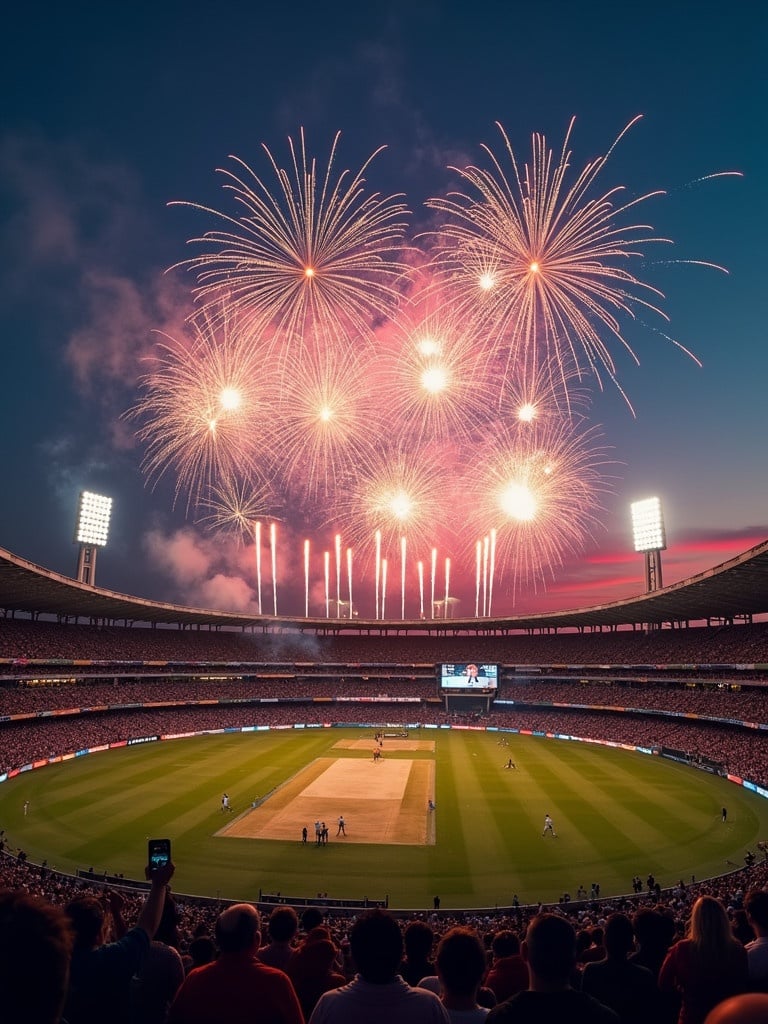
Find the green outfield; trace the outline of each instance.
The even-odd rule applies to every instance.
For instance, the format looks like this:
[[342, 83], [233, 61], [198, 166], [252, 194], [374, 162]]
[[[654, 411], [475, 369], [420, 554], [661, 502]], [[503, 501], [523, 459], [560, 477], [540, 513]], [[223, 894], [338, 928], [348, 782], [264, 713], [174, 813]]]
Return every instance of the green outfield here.
[[[282, 794], [318, 759], [358, 758], [361, 778], [375, 769], [367, 750], [355, 749], [350, 740], [373, 736], [370, 730], [315, 729], [304, 731], [231, 734], [140, 745], [92, 755], [24, 774], [0, 786], [0, 826], [5, 828], [11, 847], [22, 846], [32, 861], [44, 859], [64, 871], [90, 867], [140, 878], [148, 836], [172, 838], [176, 891], [228, 898], [256, 898], [260, 890], [310, 898], [323, 891], [333, 898], [390, 898], [391, 907], [427, 907], [438, 894], [444, 908], [507, 905], [515, 892], [523, 903], [556, 901], [561, 894], [600, 883], [602, 896], [630, 892], [632, 876], [653, 874], [663, 886], [726, 872], [768, 835], [768, 802], [722, 779], [657, 757], [589, 745], [507, 734], [509, 746], [500, 746], [497, 733], [419, 730], [409, 734], [433, 742], [435, 750], [384, 750], [386, 759], [434, 760], [435, 811], [426, 810], [428, 841], [412, 845], [336, 840], [335, 817], [344, 813], [351, 838], [356, 818], [339, 792], [328, 847], [300, 844], [301, 827], [313, 822], [296, 818], [294, 839], [233, 838], [216, 835], [230, 819], [219, 810], [222, 792], [229, 793], [236, 817], [269, 794]], [[552, 814], [558, 838], [541, 837], [546, 812]], [[503, 768], [509, 756], [518, 764], [514, 771]], [[721, 822], [721, 806], [728, 806], [728, 823]]]

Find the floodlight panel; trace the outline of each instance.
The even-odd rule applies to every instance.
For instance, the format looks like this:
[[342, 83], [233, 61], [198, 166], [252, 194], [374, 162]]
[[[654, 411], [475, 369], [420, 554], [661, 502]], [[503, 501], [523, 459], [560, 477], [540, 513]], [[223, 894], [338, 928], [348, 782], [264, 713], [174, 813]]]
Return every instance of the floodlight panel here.
[[80, 494], [76, 539], [78, 543], [97, 546], [106, 546], [107, 540], [112, 502], [112, 498], [84, 491]]
[[633, 528], [634, 548], [636, 552], [643, 552], [657, 550], [664, 550], [666, 546], [665, 532], [660, 500], [655, 497], [632, 503], [631, 508]]

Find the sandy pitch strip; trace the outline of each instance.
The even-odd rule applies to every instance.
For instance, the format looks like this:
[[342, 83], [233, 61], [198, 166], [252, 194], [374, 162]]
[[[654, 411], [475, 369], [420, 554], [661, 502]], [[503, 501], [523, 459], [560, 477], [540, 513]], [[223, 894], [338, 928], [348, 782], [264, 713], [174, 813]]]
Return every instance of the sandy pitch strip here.
[[[428, 811], [428, 802], [434, 793], [434, 761], [428, 760], [386, 759], [387, 741], [385, 741], [384, 756], [378, 763], [371, 758], [318, 758], [282, 786], [260, 806], [245, 813], [217, 833], [218, 836], [300, 841], [303, 825], [308, 829], [308, 843], [314, 844], [314, 820], [324, 821], [329, 829], [329, 842], [422, 845], [434, 842], [433, 814]], [[339, 814], [345, 817], [347, 836], [337, 835]], [[390, 751], [396, 743], [421, 741], [391, 741]], [[367, 741], [366, 747], [372, 750], [373, 742]]]

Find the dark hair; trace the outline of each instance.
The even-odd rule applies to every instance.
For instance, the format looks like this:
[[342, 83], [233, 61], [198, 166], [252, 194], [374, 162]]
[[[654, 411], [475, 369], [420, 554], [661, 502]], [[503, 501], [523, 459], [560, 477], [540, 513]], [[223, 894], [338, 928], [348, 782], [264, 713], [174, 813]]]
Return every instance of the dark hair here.
[[532, 972], [544, 980], [555, 982], [567, 982], [575, 963], [575, 951], [576, 939], [574, 930], [569, 922], [553, 914], [540, 914], [531, 921], [526, 934], [526, 958]]
[[514, 932], [507, 930], [503, 930], [493, 935], [492, 946], [493, 955], [497, 958], [503, 958], [519, 954], [520, 946], [520, 942], [517, 936]]
[[192, 967], [201, 966], [214, 961], [216, 957], [216, 946], [212, 939], [208, 936], [198, 936], [191, 941], [189, 945], [189, 953], [192, 963]]
[[416, 920], [409, 923], [404, 930], [403, 937], [406, 957], [419, 959], [429, 957], [431, 952], [434, 939], [433, 929], [424, 921]]
[[323, 911], [316, 907], [309, 907], [304, 910], [301, 916], [301, 923], [302, 929], [306, 932], [310, 931], [314, 928], [323, 924], [324, 916]]
[[390, 983], [397, 973], [403, 953], [403, 938], [397, 921], [389, 914], [378, 907], [364, 912], [353, 925], [350, 934], [350, 942], [351, 952], [357, 969], [365, 981], [376, 984]]
[[744, 903], [744, 907], [749, 918], [760, 928], [768, 928], [768, 892], [761, 890], [753, 890], [747, 893]]
[[475, 931], [462, 927], [454, 927], [445, 934], [439, 943], [436, 960], [439, 975], [445, 990], [460, 996], [470, 996], [475, 994], [486, 969], [485, 951]]
[[298, 918], [294, 908], [287, 906], [274, 909], [271, 913], [268, 923], [268, 930], [270, 938], [274, 941], [279, 942], [287, 942], [295, 935], [298, 930]]
[[641, 947], [651, 947], [667, 950], [675, 935], [675, 924], [673, 918], [666, 914], [651, 908], [642, 908], [634, 914], [632, 921], [634, 933]]
[[632, 951], [634, 944], [634, 936], [632, 924], [628, 916], [618, 912], [610, 915], [605, 928], [605, 947], [608, 954], [612, 956], [626, 957], [628, 953]]
[[70, 920], [75, 939], [75, 945], [80, 948], [91, 949], [96, 945], [101, 933], [105, 916], [103, 906], [95, 896], [79, 896], [66, 905], [65, 911]]
[[67, 992], [73, 935], [65, 912], [40, 897], [31, 896], [21, 891], [0, 892], [0, 987], [3, 1017], [9, 1021], [23, 1020], [37, 1024], [58, 1024]]

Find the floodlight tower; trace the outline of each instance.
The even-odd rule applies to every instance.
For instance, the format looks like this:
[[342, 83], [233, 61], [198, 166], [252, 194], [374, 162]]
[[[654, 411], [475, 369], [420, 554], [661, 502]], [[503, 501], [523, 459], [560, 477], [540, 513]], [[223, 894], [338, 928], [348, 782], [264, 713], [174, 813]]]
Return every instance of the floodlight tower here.
[[77, 580], [82, 583], [95, 586], [96, 559], [98, 548], [106, 545], [112, 504], [111, 498], [84, 491], [79, 495], [77, 525], [75, 540], [79, 545], [77, 569]]
[[645, 553], [645, 575], [646, 591], [650, 593], [662, 587], [661, 551], [666, 549], [666, 538], [660, 499], [654, 497], [632, 503], [631, 508], [635, 552]]

